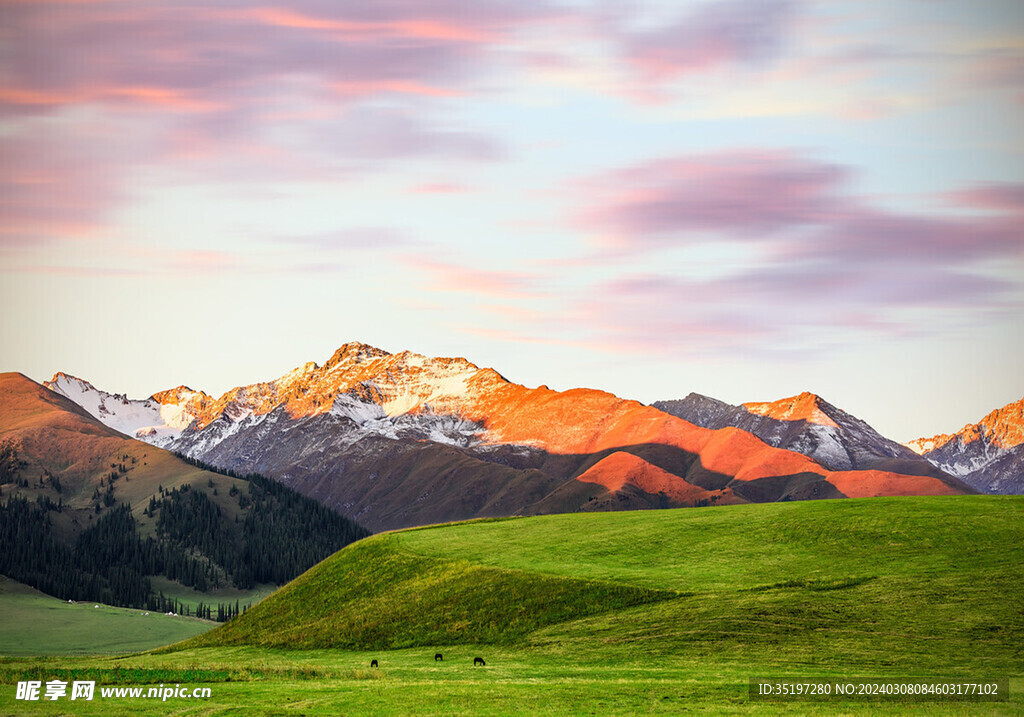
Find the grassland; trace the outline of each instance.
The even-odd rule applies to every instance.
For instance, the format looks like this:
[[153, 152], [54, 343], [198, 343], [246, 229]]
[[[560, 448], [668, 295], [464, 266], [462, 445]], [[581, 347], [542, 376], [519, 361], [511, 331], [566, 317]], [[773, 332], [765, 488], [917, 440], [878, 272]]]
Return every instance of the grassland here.
[[147, 650], [196, 635], [213, 627], [211, 622], [191, 618], [177, 617], [103, 605], [97, 608], [94, 603], [66, 603], [0, 575], [0, 655], [9, 656], [48, 655], [90, 655], [98, 653], [125, 653]]
[[[1024, 704], [1024, 497], [958, 496], [831, 501], [624, 513], [582, 514], [467, 523], [386, 534], [357, 543], [311, 570], [236, 621], [176, 646], [144, 655], [105, 658], [7, 659], [0, 662], [0, 681], [7, 685], [27, 676], [93, 675], [101, 682], [210, 684], [213, 698], [163, 703], [114, 699], [64, 707], [68, 714], [513, 714], [633, 714], [708, 711], [719, 713], [837, 713], [1022, 714]], [[751, 677], [806, 679], [852, 677], [1010, 679], [1011, 701], [1000, 703], [751, 703], [746, 685]], [[1, 687], [0, 711], [55, 714], [51, 705], [14, 703], [12, 687]], [[487, 668], [472, 667], [476, 655], [486, 658]]]

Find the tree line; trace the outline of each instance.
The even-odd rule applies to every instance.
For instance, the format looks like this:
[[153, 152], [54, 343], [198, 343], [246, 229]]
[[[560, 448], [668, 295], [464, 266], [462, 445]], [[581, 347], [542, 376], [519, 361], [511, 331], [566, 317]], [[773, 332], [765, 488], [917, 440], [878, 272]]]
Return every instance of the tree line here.
[[[192, 611], [186, 606], [165, 610], [169, 599], [154, 593], [148, 576], [161, 575], [202, 592], [230, 584], [240, 589], [251, 589], [259, 583], [283, 584], [351, 542], [371, 534], [365, 528], [285, 486], [258, 474], [237, 475], [182, 456], [191, 465], [247, 482], [247, 489], [233, 486], [229, 496], [240, 504], [232, 520], [207, 493], [217, 491], [210, 482], [210, 492], [186, 485], [153, 496], [143, 513], [155, 519], [156, 537], [140, 535], [136, 518], [127, 504], [112, 505], [71, 543], [59, 541], [54, 534], [49, 512], [67, 509], [63, 503], [10, 496], [0, 503], [0, 573], [59, 598], [171, 612]], [[195, 608], [198, 615], [215, 619], [228, 619], [238, 613], [238, 606], [204, 604]], [[0, 461], [6, 463], [8, 481], [15, 482], [17, 456], [5, 452]]]

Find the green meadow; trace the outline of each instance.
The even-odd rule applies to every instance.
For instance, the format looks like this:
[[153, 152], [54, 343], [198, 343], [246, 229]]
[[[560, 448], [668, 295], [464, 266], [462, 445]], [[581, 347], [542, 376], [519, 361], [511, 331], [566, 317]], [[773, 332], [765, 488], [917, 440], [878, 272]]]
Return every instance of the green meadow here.
[[[1, 647], [0, 714], [624, 714], [708, 712], [734, 714], [788, 713], [797, 714], [1024, 714], [1024, 498], [1005, 495], [821, 501], [640, 512], [579, 514], [468, 522], [378, 535], [350, 545], [231, 622], [165, 648], [135, 655], [24, 657]], [[927, 679], [1009, 683], [1007, 702], [893, 702], [864, 700], [763, 702], [748, 697], [749, 678], [847, 681], [854, 678]], [[97, 699], [90, 703], [14, 701], [16, 681], [93, 678], [99, 684], [209, 686], [210, 699]], [[58, 635], [49, 637], [52, 653], [62, 652]], [[477, 655], [488, 664], [474, 668]]]
[[69, 604], [0, 575], [0, 654], [5, 656], [52, 655], [89, 655], [99, 653], [126, 653], [147, 650], [191, 637], [210, 629], [215, 624], [208, 621], [103, 605], [90, 602]]

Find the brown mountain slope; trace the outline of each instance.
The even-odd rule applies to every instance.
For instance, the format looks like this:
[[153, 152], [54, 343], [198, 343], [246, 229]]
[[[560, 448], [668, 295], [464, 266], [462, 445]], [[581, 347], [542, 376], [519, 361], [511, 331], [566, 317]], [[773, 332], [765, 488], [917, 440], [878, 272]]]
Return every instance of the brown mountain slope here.
[[114, 465], [123, 476], [112, 484], [115, 503], [129, 503], [142, 531], [151, 533], [153, 520], [142, 514], [148, 502], [162, 488], [168, 491], [186, 484], [207, 487], [210, 481], [221, 488], [214, 500], [230, 519], [239, 513], [238, 503], [227, 496], [233, 485], [240, 489], [246, 486], [244, 481], [207, 472], [188, 464], [169, 452], [127, 437], [101, 423], [72, 401], [45, 388], [19, 373], [2, 373], [0, 377], [0, 441], [9, 440], [16, 444], [19, 458], [26, 464], [19, 474], [30, 485], [23, 487], [5, 487], [4, 494], [20, 494], [32, 500], [39, 496], [64, 503], [65, 511], [50, 515], [59, 534], [72, 537], [111, 507], [94, 498], [95, 491], [105, 492], [108, 487], [107, 478]]
[[687, 482], [679, 477], [644, 460], [634, 454], [618, 451], [604, 458], [576, 477], [577, 481], [601, 485], [610, 491], [622, 491], [628, 485], [650, 495], [664, 495], [667, 499], [680, 504], [688, 503], [692, 505], [717, 503], [722, 504], [744, 502], [729, 487], [714, 491], [705, 489]]

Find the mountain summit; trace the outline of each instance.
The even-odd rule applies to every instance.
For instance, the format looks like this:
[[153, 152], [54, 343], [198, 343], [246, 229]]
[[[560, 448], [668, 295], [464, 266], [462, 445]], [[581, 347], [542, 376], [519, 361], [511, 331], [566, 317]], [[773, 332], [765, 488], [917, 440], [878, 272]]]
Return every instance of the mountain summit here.
[[838, 428], [839, 424], [831, 418], [830, 414], [841, 413], [841, 420], [849, 418], [847, 414], [833, 406], [815, 394], [808, 392], [804, 392], [796, 396], [765, 403], [744, 403], [742, 407], [751, 413], [782, 421], [801, 421], [834, 428]]
[[471, 379], [477, 379], [476, 389], [486, 388], [483, 383], [505, 381], [494, 372], [483, 371], [463, 358], [430, 358], [407, 351], [395, 355], [362, 343], [348, 343], [339, 348], [322, 367], [314, 362], [308, 362], [275, 380], [235, 388], [205, 406], [196, 414], [197, 424], [193, 430], [201, 430], [222, 417], [234, 422], [249, 417], [259, 417], [283, 407], [292, 419], [330, 413], [350, 417], [358, 423], [424, 412], [456, 413], [463, 410]]
[[827, 469], [842, 471], [879, 469], [904, 474], [935, 476], [941, 480], [950, 478], [907, 448], [882, 436], [864, 421], [838, 408], [814, 393], [804, 392], [799, 395], [771, 402], [747, 403], [737, 406], [693, 393], [680, 400], [655, 402], [653, 407], [707, 428], [716, 429], [732, 426], [751, 432], [770, 445], [806, 455]]
[[[342, 345], [322, 366], [309, 362], [274, 380], [236, 387], [218, 398], [190, 402], [192, 421], [166, 443], [169, 447], [222, 468], [266, 474], [378, 530], [481, 516], [660, 507], [887, 494], [944, 494], [969, 490], [901, 447], [936, 475], [907, 475], [893, 470], [834, 470], [801, 453], [772, 446], [746, 430], [732, 426], [710, 429], [602, 391], [581, 388], [557, 393], [544, 386], [532, 389], [511, 382], [492, 369], [479, 367], [463, 358], [433, 358], [406, 351], [393, 354], [359, 342]], [[159, 429], [145, 440], [162, 440], [170, 429]]]
[[914, 440], [906, 445], [950, 474], [960, 478], [977, 489], [987, 492], [1008, 493], [1024, 493], [1024, 398], [993, 411], [976, 423], [967, 425], [955, 434], [945, 434]]

